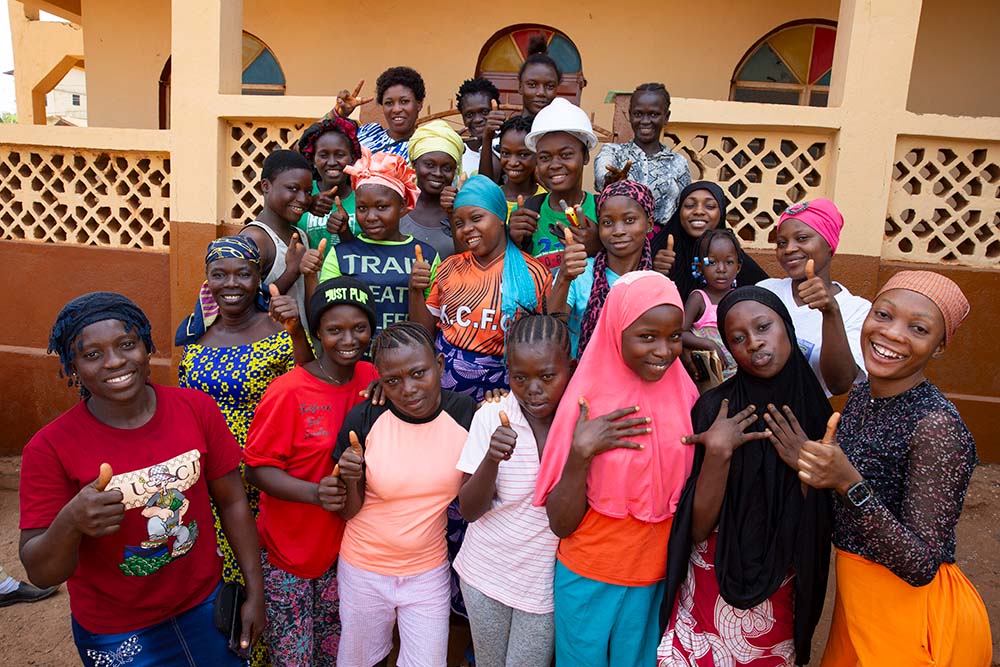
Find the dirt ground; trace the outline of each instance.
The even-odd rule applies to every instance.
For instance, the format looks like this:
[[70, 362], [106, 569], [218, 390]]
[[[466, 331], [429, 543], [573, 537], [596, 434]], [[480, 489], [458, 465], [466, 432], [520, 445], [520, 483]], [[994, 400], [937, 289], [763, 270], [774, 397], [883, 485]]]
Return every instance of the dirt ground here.
[[[977, 468], [967, 497], [964, 512], [958, 527], [958, 564], [976, 586], [985, 601], [989, 614], [994, 642], [993, 666], [1000, 666], [1000, 546], [1000, 464]], [[63, 588], [57, 595], [35, 604], [17, 605], [0, 609], [0, 664], [54, 667], [78, 665], [79, 660], [72, 641], [69, 618], [68, 596]], [[11, 575], [23, 579], [24, 573], [17, 556], [18, 532], [18, 504], [17, 489], [19, 458], [0, 458], [0, 561]], [[818, 630], [813, 665], [818, 664], [827, 631], [833, 599], [828, 596], [825, 616]]]

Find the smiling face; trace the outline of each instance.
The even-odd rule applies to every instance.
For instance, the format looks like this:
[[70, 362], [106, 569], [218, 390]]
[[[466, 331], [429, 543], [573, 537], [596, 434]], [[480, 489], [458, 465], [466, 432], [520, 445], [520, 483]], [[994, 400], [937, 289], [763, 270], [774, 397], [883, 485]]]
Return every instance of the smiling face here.
[[661, 380], [671, 363], [682, 353], [682, 338], [683, 314], [681, 309], [675, 306], [663, 304], [647, 310], [622, 332], [622, 356], [625, 364], [643, 380], [649, 382], [655, 382]]
[[786, 365], [792, 352], [791, 344], [784, 322], [776, 312], [759, 302], [747, 300], [736, 304], [727, 312], [724, 324], [728, 346], [734, 359], [742, 370], [760, 378], [771, 378], [778, 374]]
[[424, 419], [434, 414], [441, 404], [441, 380], [444, 360], [442, 355], [436, 355], [427, 345], [403, 345], [380, 352], [376, 365], [386, 397], [403, 413], [414, 419]]
[[558, 74], [551, 66], [541, 63], [534, 63], [527, 66], [519, 78], [518, 91], [522, 98], [522, 106], [530, 115], [535, 115], [552, 102], [555, 97], [559, 82]]
[[721, 209], [718, 202], [709, 190], [695, 190], [684, 199], [680, 207], [680, 221], [685, 232], [693, 238], [699, 238], [709, 229], [714, 229], [718, 227], [721, 216]]
[[519, 184], [527, 182], [534, 178], [536, 163], [536, 155], [525, 146], [524, 139], [527, 133], [519, 130], [508, 130], [501, 138], [499, 147], [500, 153], [500, 165], [509, 182]]
[[612, 196], [602, 202], [598, 218], [598, 228], [600, 241], [609, 255], [621, 260], [635, 259], [642, 253], [647, 233], [652, 229], [652, 224], [642, 207], [633, 199], [623, 196]]
[[805, 266], [808, 259], [813, 259], [815, 272], [819, 275], [828, 269], [832, 255], [830, 247], [826, 240], [816, 231], [801, 221], [791, 218], [782, 222], [777, 232], [776, 249], [777, 260], [788, 276], [794, 280], [800, 280], [805, 278]]
[[706, 282], [706, 286], [719, 291], [725, 291], [730, 288], [739, 273], [741, 266], [739, 255], [731, 240], [723, 236], [711, 238], [706, 256], [707, 264], [703, 262], [700, 268]]
[[503, 254], [506, 244], [505, 223], [494, 214], [486, 209], [475, 206], [462, 206], [454, 211], [453, 222], [455, 229], [456, 239], [465, 244], [480, 263], [487, 264]]
[[247, 260], [236, 258], [216, 259], [206, 266], [206, 281], [213, 298], [218, 305], [221, 313], [233, 319], [237, 318], [253, 308], [260, 283], [260, 272], [257, 265]]
[[261, 180], [265, 206], [280, 218], [290, 223], [297, 222], [310, 205], [312, 197], [312, 173], [305, 169], [289, 169], [279, 173], [269, 180]]
[[402, 239], [399, 230], [399, 221], [403, 214], [403, 201], [399, 194], [385, 186], [376, 184], [365, 184], [358, 188], [355, 195], [356, 217], [358, 223], [367, 238], [372, 240], [381, 241], [396, 241]]
[[660, 93], [648, 91], [642, 91], [633, 94], [630, 104], [629, 119], [635, 138], [636, 143], [643, 145], [658, 143], [664, 127], [669, 119], [669, 110], [666, 106], [664, 98]]
[[419, 113], [422, 107], [422, 102], [417, 100], [416, 96], [410, 88], [400, 83], [389, 87], [384, 92], [381, 104], [388, 132], [392, 138], [398, 140], [407, 138], [413, 133]]
[[357, 363], [368, 346], [372, 337], [372, 329], [368, 318], [364, 311], [352, 305], [340, 304], [327, 309], [320, 318], [319, 327], [316, 333], [323, 349], [324, 356], [336, 365], [348, 367], [352, 367]]
[[456, 171], [456, 161], [446, 153], [441, 151], [433, 151], [422, 155], [414, 161], [414, 167], [417, 177], [417, 185], [421, 192], [438, 197], [444, 188], [453, 183]]
[[149, 373], [149, 354], [145, 345], [135, 330], [127, 331], [121, 321], [110, 319], [96, 322], [84, 327], [72, 344], [75, 348], [75, 355], [70, 367], [93, 398], [126, 405], [140, 399], [143, 393]]
[[566, 132], [551, 132], [540, 137], [536, 143], [537, 174], [540, 181], [550, 192], [558, 194], [572, 191], [581, 187], [584, 166], [588, 163], [589, 157], [585, 145], [573, 135]]
[[464, 94], [461, 103], [461, 113], [463, 121], [472, 138], [481, 140], [486, 124], [487, 116], [491, 109], [491, 99], [488, 94], [481, 92]]
[[933, 301], [918, 293], [903, 289], [892, 289], [878, 296], [862, 326], [861, 337], [863, 357], [874, 395], [889, 396], [901, 393], [923, 381], [926, 366], [931, 359], [940, 356], [944, 352], [945, 322], [940, 310]]
[[528, 415], [542, 421], [550, 420], [555, 412], [572, 374], [572, 362], [562, 347], [552, 342], [544, 342], [540, 344], [519, 344], [511, 348], [508, 355], [508, 364], [511, 389], [521, 408]]
[[350, 183], [349, 177], [344, 172], [344, 168], [352, 163], [357, 158], [353, 154], [351, 142], [345, 135], [339, 132], [327, 132], [316, 139], [313, 163], [323, 182], [324, 190], [344, 182]]

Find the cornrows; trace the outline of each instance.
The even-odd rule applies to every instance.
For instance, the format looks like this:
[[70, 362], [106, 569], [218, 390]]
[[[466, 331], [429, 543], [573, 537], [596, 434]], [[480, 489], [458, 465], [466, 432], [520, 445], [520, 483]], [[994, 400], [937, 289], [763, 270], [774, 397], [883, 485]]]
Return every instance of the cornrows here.
[[663, 83], [652, 82], [650, 83], [644, 83], [637, 86], [633, 93], [633, 97], [641, 93], [653, 93], [661, 95], [664, 101], [664, 107], [669, 110], [671, 99], [669, 93]]
[[556, 344], [569, 358], [571, 351], [570, 338], [568, 326], [560, 319], [553, 315], [542, 313], [524, 313], [516, 318], [509, 327], [507, 332], [506, 351], [509, 359], [510, 351], [516, 346], [523, 344], [538, 345], [548, 343]]
[[371, 354], [373, 362], [377, 365], [380, 356], [384, 351], [406, 346], [426, 346], [434, 354], [435, 348], [433, 340], [425, 328], [421, 325], [411, 321], [404, 321], [391, 325], [378, 334], [371, 345]]

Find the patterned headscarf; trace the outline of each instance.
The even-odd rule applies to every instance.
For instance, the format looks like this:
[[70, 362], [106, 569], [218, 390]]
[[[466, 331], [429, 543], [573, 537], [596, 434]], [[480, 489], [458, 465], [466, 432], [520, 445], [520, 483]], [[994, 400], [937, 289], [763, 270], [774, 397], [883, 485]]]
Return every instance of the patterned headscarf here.
[[[174, 344], [178, 346], [197, 343], [218, 316], [219, 308], [209, 289], [207, 281], [204, 281], [199, 291], [199, 299], [192, 313], [181, 323], [176, 332]], [[245, 236], [227, 236], [212, 241], [208, 244], [205, 261], [206, 270], [211, 263], [218, 260], [233, 258], [245, 260], [254, 265], [259, 274], [260, 268], [260, 255], [258, 247], [252, 238]], [[257, 309], [266, 312], [268, 309], [269, 300], [261, 280], [254, 304]]]
[[352, 121], [338, 117], [331, 117], [318, 121], [306, 129], [298, 143], [298, 151], [311, 162], [315, 154], [315, 145], [320, 136], [329, 132], [337, 132], [345, 136], [349, 140], [352, 150], [352, 155], [356, 158], [362, 154], [361, 147], [357, 137], [357, 128]]
[[[607, 250], [603, 247], [594, 257], [594, 279], [587, 305], [582, 318], [577, 355], [581, 357], [591, 337], [610, 289], [606, 274], [607, 266]], [[655, 199], [647, 186], [631, 180], [622, 180], [605, 187], [597, 201], [598, 214], [604, 202], [610, 197], [623, 196], [634, 200], [642, 207], [650, 223], [654, 223]], [[637, 270], [652, 270], [651, 240], [647, 237], [644, 242], [642, 252]]]
[[367, 184], [383, 185], [397, 193], [403, 200], [405, 210], [411, 210], [416, 204], [420, 192], [416, 184], [416, 173], [407, 163], [405, 159], [397, 155], [383, 152], [372, 154], [370, 150], [363, 147], [360, 159], [353, 164], [345, 168], [345, 172], [351, 175], [352, 186], [355, 191], [361, 186]]
[[955, 332], [971, 310], [969, 302], [960, 288], [955, 282], [946, 277], [932, 271], [902, 271], [892, 276], [879, 291], [876, 297], [890, 290], [901, 289], [912, 291], [922, 295], [934, 302], [942, 314], [946, 330], [946, 342], [951, 340]]

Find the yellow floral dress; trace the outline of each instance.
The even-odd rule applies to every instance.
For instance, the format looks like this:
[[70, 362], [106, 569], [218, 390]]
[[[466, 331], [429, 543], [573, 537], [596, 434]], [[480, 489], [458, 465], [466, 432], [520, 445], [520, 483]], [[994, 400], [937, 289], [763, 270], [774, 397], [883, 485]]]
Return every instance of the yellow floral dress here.
[[[258, 403], [272, 380], [292, 369], [295, 365], [291, 337], [283, 330], [251, 344], [227, 347], [213, 347], [191, 344], [185, 346], [179, 368], [179, 386], [203, 391], [214, 399], [223, 414], [229, 428], [241, 448], [245, 447], [248, 430]], [[221, 529], [221, 524], [213, 506], [219, 551], [223, 557], [223, 580], [243, 582], [236, 558]], [[257, 667], [269, 664], [264, 642], [259, 642], [254, 648], [251, 664]], [[250, 507], [255, 518], [258, 512], [259, 490], [248, 485], [244, 477]]]

